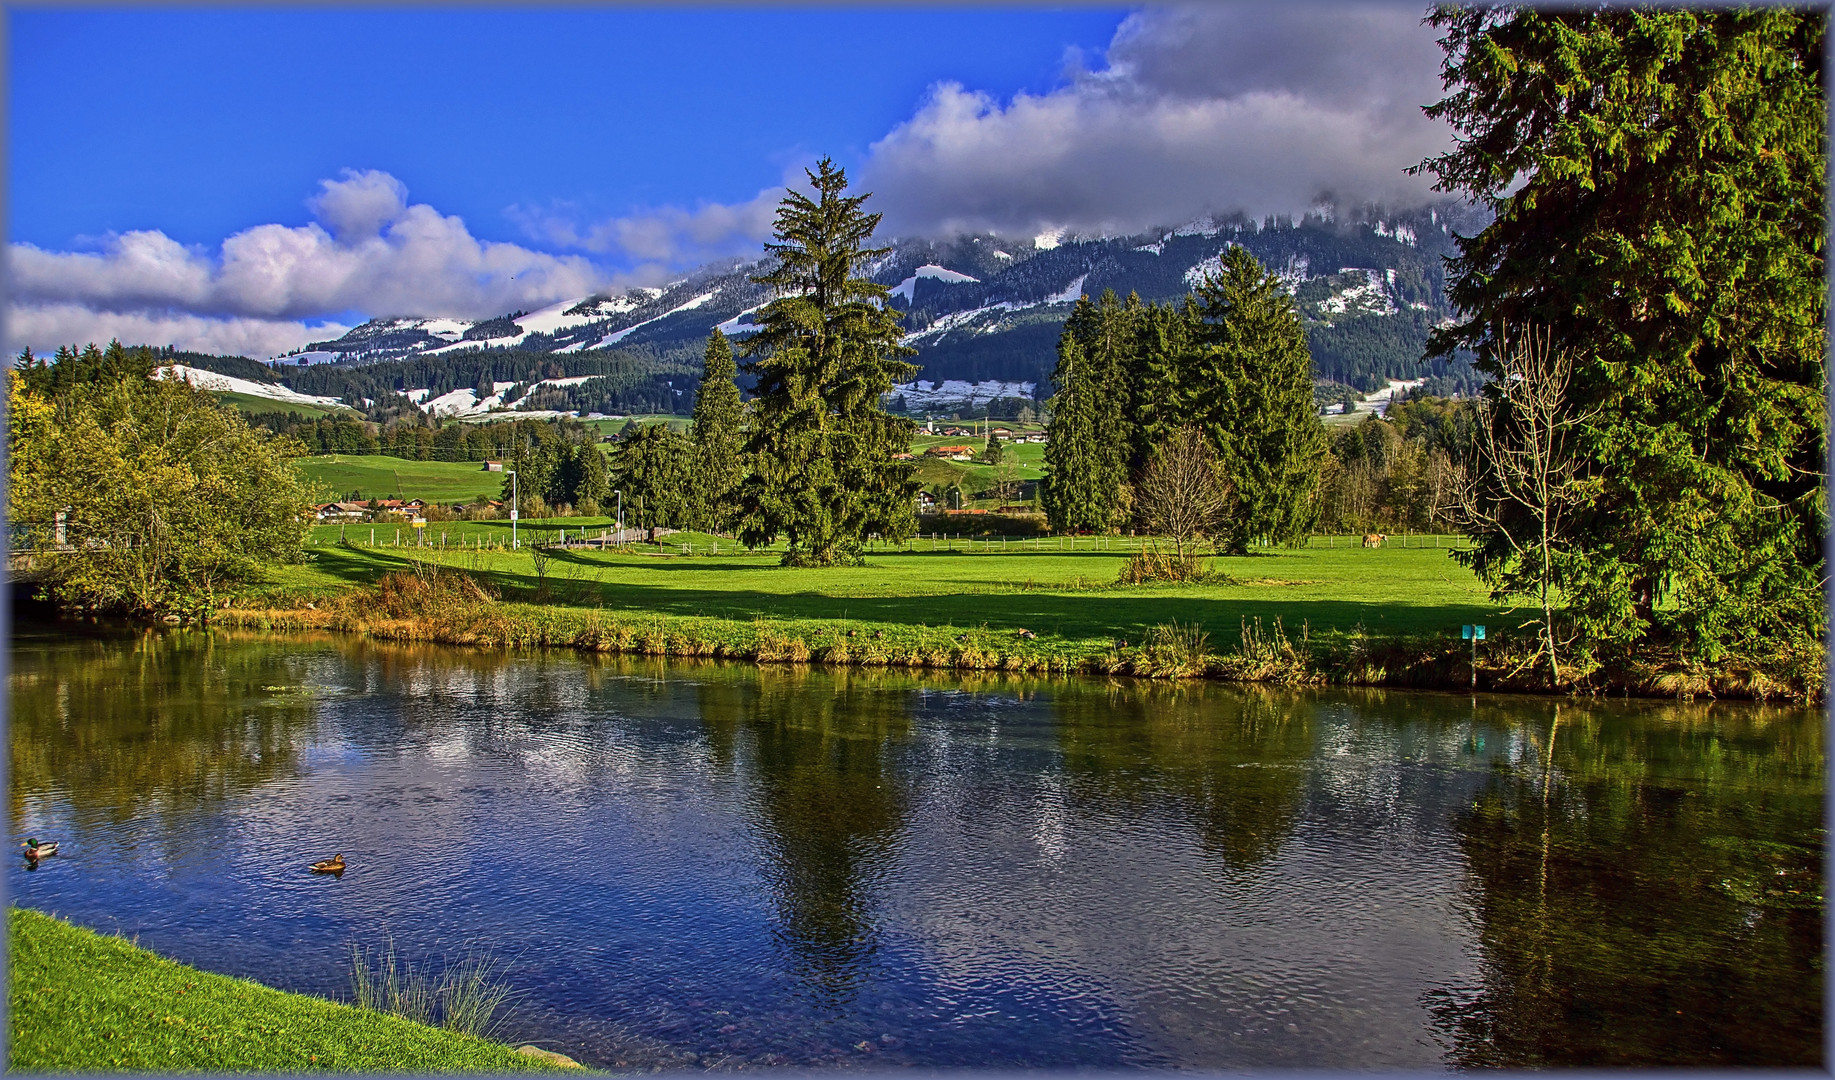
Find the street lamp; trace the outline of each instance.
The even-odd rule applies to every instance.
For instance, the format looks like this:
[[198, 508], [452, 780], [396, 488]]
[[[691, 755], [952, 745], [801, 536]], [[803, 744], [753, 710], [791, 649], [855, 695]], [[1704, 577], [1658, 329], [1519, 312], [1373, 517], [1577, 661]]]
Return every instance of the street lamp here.
[[512, 524], [512, 550], [518, 549], [517, 532], [517, 525], [519, 514], [519, 490], [516, 470], [512, 469], [507, 473], [512, 480], [512, 487], [513, 491], [510, 517]]
[[616, 524], [616, 534], [618, 538], [618, 543], [622, 546], [624, 542], [623, 532], [624, 528], [624, 517], [622, 503], [622, 489], [615, 489], [614, 493], [617, 497]]

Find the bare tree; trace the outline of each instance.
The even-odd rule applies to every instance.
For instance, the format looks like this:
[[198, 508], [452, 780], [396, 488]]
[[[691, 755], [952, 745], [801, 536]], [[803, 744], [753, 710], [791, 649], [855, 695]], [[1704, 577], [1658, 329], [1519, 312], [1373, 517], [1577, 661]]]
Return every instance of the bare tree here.
[[1136, 505], [1141, 517], [1150, 529], [1171, 539], [1181, 566], [1187, 562], [1187, 548], [1203, 536], [1216, 534], [1223, 526], [1231, 503], [1229, 485], [1221, 474], [1216, 457], [1207, 439], [1196, 427], [1183, 427], [1158, 448], [1135, 490]]
[[994, 467], [990, 491], [998, 501], [999, 506], [1004, 507], [1013, 503], [1017, 498], [1020, 487], [1017, 465], [1012, 459], [1012, 455], [1007, 455]]
[[1451, 487], [1456, 499], [1455, 512], [1466, 529], [1501, 540], [1507, 549], [1504, 559], [1474, 565], [1492, 582], [1495, 596], [1531, 596], [1540, 608], [1537, 652], [1525, 665], [1546, 657], [1555, 686], [1563, 683], [1558, 653], [1574, 640], [1561, 635], [1557, 617], [1562, 591], [1562, 557], [1571, 536], [1574, 514], [1588, 498], [1574, 444], [1580, 430], [1593, 416], [1573, 412], [1567, 393], [1575, 365], [1571, 351], [1554, 345], [1552, 330], [1533, 327], [1512, 337], [1506, 326], [1499, 331], [1496, 349], [1499, 377], [1479, 400], [1471, 445], [1471, 460], [1460, 467]]

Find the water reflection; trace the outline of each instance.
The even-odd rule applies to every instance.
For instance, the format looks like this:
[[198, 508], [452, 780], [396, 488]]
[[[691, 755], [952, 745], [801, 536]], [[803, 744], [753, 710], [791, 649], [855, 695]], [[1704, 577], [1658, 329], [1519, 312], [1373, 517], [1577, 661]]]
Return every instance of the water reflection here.
[[[35, 872], [14, 867], [13, 895], [208, 967], [324, 994], [340, 990], [344, 943], [388, 931], [416, 959], [484, 940], [510, 944], [525, 1004], [513, 1033], [608, 1067], [878, 1066], [1459, 1067], [1633, 1064], [1812, 1064], [1820, 1061], [1823, 728], [1811, 711], [1037, 679], [1030, 676], [692, 664], [313, 639], [166, 632], [92, 638], [24, 635], [13, 642], [13, 827], [75, 842]], [[341, 849], [352, 869], [336, 880], [303, 869]]]
[[1438, 988], [1429, 995], [1437, 1025], [1452, 1044], [1454, 1062], [1465, 1067], [1617, 1066], [1669, 1062], [1721, 1065], [1808, 1066], [1822, 1063], [1822, 730], [1796, 713], [1750, 708], [1675, 707], [1646, 709], [1642, 717], [1569, 703], [1543, 705], [1526, 768], [1493, 771], [1489, 783], [1453, 821], [1476, 886], [1472, 906], [1483, 960], [1479, 984]]
[[1135, 683], [1110, 685], [1100, 694], [1069, 685], [1052, 695], [1053, 714], [1058, 721], [1066, 776], [1077, 799], [1136, 806], [1171, 795], [1189, 816], [1204, 848], [1233, 868], [1245, 869], [1271, 860], [1292, 827], [1305, 791], [1306, 772], [1299, 766], [1315, 752], [1314, 709], [1308, 701], [1291, 694], [1259, 688]]
[[317, 721], [312, 687], [300, 686], [295, 668], [283, 654], [221, 645], [213, 635], [185, 631], [95, 632], [81, 637], [35, 633], [28, 629], [13, 641], [10, 681], [11, 820], [17, 832], [28, 801], [62, 788], [79, 818], [120, 822], [176, 804], [225, 799], [296, 771], [300, 752]]
[[799, 977], [825, 1006], [844, 1005], [863, 978], [864, 964], [876, 947], [878, 932], [871, 914], [874, 884], [884, 874], [909, 803], [901, 774], [887, 769], [886, 756], [892, 744], [909, 736], [911, 720], [910, 693], [888, 688], [872, 675], [792, 667], [765, 669], [741, 684], [707, 685], [700, 689], [701, 714], [717, 758], [730, 759], [741, 738], [749, 745], [751, 798], [756, 830], [768, 848], [768, 879], [779, 917], [779, 937], [794, 956]]

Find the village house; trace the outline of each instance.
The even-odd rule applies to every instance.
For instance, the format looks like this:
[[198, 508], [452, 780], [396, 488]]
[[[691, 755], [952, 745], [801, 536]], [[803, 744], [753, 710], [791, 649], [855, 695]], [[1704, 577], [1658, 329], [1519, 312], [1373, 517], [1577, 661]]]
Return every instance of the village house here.
[[505, 468], [501, 460], [485, 460], [481, 471], [494, 472], [503, 472]]
[[925, 451], [927, 455], [960, 461], [968, 461], [973, 459], [975, 452], [974, 447], [963, 445], [948, 445], [932, 447]]

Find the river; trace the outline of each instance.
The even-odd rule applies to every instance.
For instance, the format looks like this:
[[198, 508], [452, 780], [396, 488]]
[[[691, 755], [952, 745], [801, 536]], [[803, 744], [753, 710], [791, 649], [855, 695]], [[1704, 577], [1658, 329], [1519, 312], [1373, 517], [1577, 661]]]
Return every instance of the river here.
[[[308, 993], [347, 998], [353, 942], [431, 966], [488, 947], [519, 996], [500, 1034], [615, 1069], [976, 1067], [1367, 1068], [1699, 1064], [1806, 1065], [1822, 1063], [1823, 721], [1813, 709], [1499, 697], [751, 666], [393, 645], [357, 639], [20, 624], [11, 645], [11, 814], [14, 833], [61, 841], [58, 856], [8, 871], [12, 898], [204, 968]], [[306, 864], [342, 852], [349, 868], [340, 878], [307, 874]]]

